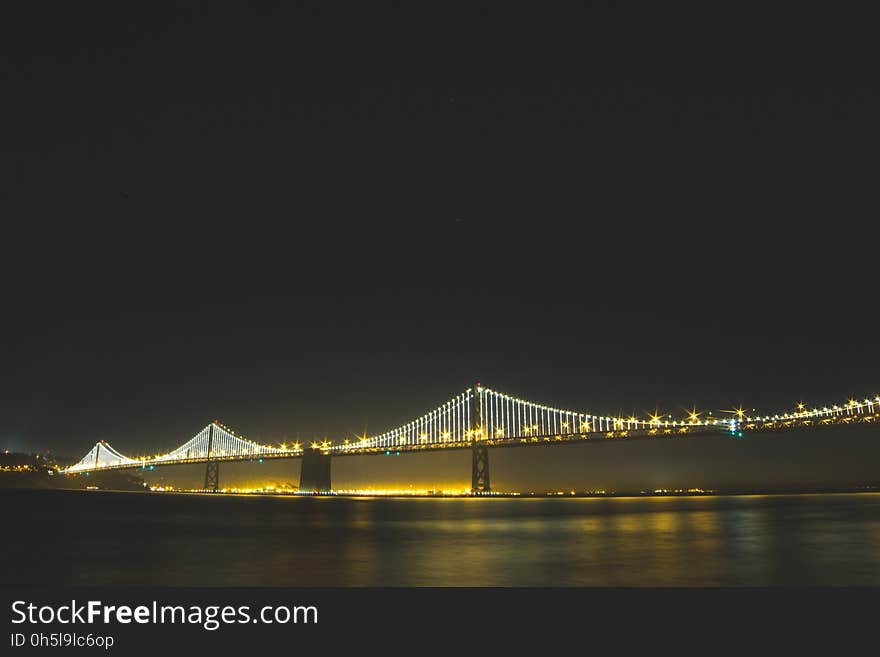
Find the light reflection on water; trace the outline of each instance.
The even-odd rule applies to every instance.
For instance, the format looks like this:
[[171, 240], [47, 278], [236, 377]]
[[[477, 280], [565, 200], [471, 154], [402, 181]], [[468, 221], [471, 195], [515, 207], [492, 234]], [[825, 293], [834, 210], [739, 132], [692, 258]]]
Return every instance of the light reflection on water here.
[[449, 585], [556, 586], [880, 585], [880, 494], [666, 498], [556, 499], [377, 499], [166, 495], [40, 491], [4, 492], [20, 532], [6, 547], [4, 580], [12, 584], [230, 586], [445, 586]]

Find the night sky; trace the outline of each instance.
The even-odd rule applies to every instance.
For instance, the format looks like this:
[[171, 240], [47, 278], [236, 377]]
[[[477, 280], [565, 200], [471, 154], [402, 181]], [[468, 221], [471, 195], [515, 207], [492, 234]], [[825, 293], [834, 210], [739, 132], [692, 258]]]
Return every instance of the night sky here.
[[[409, 420], [480, 380], [484, 385], [542, 403], [603, 414], [685, 413], [685, 408], [778, 410], [877, 394], [877, 208], [878, 99], [874, 23], [859, 11], [751, 13], [732, 3], [725, 12], [663, 6], [512, 10], [507, 6], [312, 3], [261, 9], [180, 3], [171, 11], [112, 4], [91, 12], [68, 3], [54, 9], [7, 2], [0, 14], [3, 143], [0, 153], [0, 292], [0, 447], [81, 455], [100, 437], [130, 454], [174, 448], [215, 418], [265, 443], [380, 432]], [[762, 480], [786, 481], [831, 467], [838, 478], [864, 478], [880, 453], [863, 441], [857, 449], [804, 435], [812, 471], [776, 447], [637, 454], [634, 444], [601, 459], [591, 447], [505, 452], [506, 487], [594, 484], [692, 479], [720, 458]], [[411, 457], [388, 481], [468, 482], [467, 453], [461, 456]], [[375, 481], [381, 459], [366, 460], [350, 481]]]

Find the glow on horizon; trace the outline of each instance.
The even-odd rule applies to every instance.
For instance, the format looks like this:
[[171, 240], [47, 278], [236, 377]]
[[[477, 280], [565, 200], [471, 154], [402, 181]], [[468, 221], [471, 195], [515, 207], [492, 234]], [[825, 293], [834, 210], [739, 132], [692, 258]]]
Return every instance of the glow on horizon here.
[[[340, 488], [321, 493], [323, 495], [370, 496], [374, 497], [389, 496], [473, 496], [472, 490], [468, 487], [457, 486], [453, 487], [420, 488], [406, 487], [400, 488], [385, 486], [381, 487], [353, 488]], [[260, 494], [310, 496], [316, 493], [312, 491], [303, 491], [290, 487], [269, 485], [260, 487], [240, 486], [231, 486], [218, 489], [217, 493], [236, 494]], [[200, 493], [209, 491], [197, 488], [181, 488], [168, 485], [154, 485], [149, 487], [152, 492]], [[493, 491], [487, 495], [507, 495], [520, 496], [519, 492]], [[487, 492], [479, 495], [486, 496]]]

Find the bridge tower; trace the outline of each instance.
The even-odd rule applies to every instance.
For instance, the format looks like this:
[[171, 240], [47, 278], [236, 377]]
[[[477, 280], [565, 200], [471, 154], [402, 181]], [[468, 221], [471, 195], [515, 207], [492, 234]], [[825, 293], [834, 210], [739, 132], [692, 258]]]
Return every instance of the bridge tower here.
[[472, 485], [471, 489], [474, 494], [488, 493], [490, 489], [488, 447], [483, 439], [487, 436], [486, 429], [483, 425], [481, 396], [482, 390], [479, 380], [475, 385], [472, 400], [471, 424], [470, 428], [472, 439]]
[[211, 460], [215, 425], [213, 421], [209, 426], [208, 442], [207, 449], [207, 459], [204, 486], [204, 490], [216, 493], [219, 488], [219, 468], [220, 464], [218, 460]]

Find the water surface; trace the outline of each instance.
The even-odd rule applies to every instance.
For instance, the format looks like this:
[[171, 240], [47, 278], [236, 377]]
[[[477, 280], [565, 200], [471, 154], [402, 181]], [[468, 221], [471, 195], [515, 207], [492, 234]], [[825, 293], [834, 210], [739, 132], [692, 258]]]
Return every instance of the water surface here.
[[572, 586], [880, 585], [880, 494], [842, 494], [643, 498], [453, 499], [421, 498], [327, 498], [20, 490], [1, 492], [6, 525], [0, 574], [8, 585], [309, 586]]

